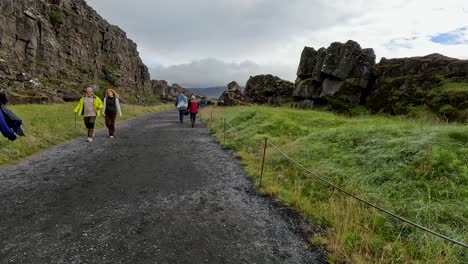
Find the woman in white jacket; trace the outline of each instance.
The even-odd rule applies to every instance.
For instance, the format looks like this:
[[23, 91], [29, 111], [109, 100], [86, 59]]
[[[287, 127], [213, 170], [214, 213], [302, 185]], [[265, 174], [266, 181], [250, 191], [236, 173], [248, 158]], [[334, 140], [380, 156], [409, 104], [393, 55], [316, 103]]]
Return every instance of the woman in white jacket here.
[[108, 138], [113, 139], [115, 135], [115, 120], [118, 113], [121, 118], [122, 116], [121, 108], [119, 103], [118, 94], [112, 89], [107, 89], [106, 93], [106, 97], [104, 98], [103, 105], [102, 113], [105, 118], [106, 127], [108, 128], [109, 132]]

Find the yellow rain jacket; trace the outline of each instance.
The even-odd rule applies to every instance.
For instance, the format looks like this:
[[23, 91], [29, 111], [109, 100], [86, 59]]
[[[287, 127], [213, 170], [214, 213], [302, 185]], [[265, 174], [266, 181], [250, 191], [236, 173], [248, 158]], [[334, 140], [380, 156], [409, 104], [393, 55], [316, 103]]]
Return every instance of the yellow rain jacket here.
[[[93, 94], [94, 99], [93, 102], [94, 108], [96, 112], [97, 117], [99, 117], [101, 113], [101, 109], [103, 108], [103, 104], [100, 98]], [[81, 116], [83, 115], [84, 107], [84, 97], [81, 97], [80, 101], [79, 102], [76, 107], [75, 106], [74, 112]]]

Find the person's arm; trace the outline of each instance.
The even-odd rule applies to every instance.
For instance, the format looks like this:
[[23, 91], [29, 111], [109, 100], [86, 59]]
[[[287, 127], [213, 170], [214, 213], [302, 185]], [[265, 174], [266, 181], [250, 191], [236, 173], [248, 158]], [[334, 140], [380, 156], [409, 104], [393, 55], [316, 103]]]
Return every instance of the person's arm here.
[[103, 107], [103, 104], [100, 98], [96, 96], [94, 97], [96, 98], [94, 98], [96, 102], [95, 105], [95, 109], [97, 117], [98, 116], [100, 115], [100, 112]]
[[[78, 115], [82, 115], [83, 113], [83, 107], [84, 101], [84, 97], [81, 97], [80, 100], [73, 111], [74, 112], [78, 114]], [[78, 112], [81, 110], [81, 113]]]
[[82, 97], [76, 106], [74, 110], [75, 113], [78, 113], [80, 108], [80, 106], [83, 102], [81, 101], [84, 100], [83, 97]]
[[98, 102], [98, 107], [100, 111], [103, 107], [103, 104], [100, 98], [98, 97], [97, 96]]
[[14, 141], [16, 138], [16, 136], [11, 129], [7, 124], [5, 119], [4, 118], [3, 113], [0, 109], [0, 132], [3, 136], [12, 141]]
[[105, 116], [106, 102], [106, 98], [104, 98], [103, 102], [102, 115]]
[[179, 99], [179, 98], [178, 96], [175, 102], [175, 106], [177, 107]]
[[120, 117], [122, 117], [122, 114], [120, 104], [118, 99], [116, 97], [116, 102], [117, 112], [118, 112]]

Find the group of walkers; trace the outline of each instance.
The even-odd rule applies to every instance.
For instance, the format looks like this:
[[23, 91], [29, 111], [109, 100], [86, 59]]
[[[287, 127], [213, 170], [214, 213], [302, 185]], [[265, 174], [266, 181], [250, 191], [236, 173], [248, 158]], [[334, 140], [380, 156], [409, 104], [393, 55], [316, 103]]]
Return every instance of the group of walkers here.
[[[119, 100], [119, 96], [115, 90], [111, 89], [107, 89], [104, 100], [95, 95], [92, 87], [85, 88], [85, 95], [81, 97], [74, 110], [79, 116], [83, 116], [84, 123], [87, 129], [87, 142], [92, 142], [95, 135], [95, 125], [97, 118], [102, 115], [105, 119], [105, 123], [108, 130], [108, 138], [113, 139], [115, 136], [115, 122], [117, 115], [122, 116], [122, 113]], [[16, 139], [16, 135], [25, 136], [21, 128], [22, 122], [17, 116], [6, 107], [8, 101], [5, 93], [0, 91], [0, 132], [7, 138], [12, 141]], [[182, 124], [185, 115], [190, 115], [191, 126], [195, 127], [196, 117], [199, 111], [200, 105], [195, 96], [191, 96], [190, 101], [186, 96], [183, 90], [177, 98], [175, 105], [179, 112], [179, 119]]]
[[74, 112], [83, 117], [85, 125], [88, 131], [87, 134], [87, 141], [92, 142], [95, 135], [95, 125], [96, 119], [102, 115], [105, 119], [105, 123], [108, 130], [108, 138], [113, 139], [115, 136], [115, 121], [118, 113], [121, 118], [122, 113], [119, 100], [118, 95], [115, 90], [111, 89], [107, 89], [105, 97], [103, 101], [98, 97], [94, 94], [92, 86], [85, 89], [85, 94], [80, 100], [74, 110]]
[[185, 91], [182, 91], [179, 95], [175, 103], [175, 105], [179, 111], [179, 115], [180, 123], [183, 123], [184, 115], [190, 115], [191, 126], [193, 127], [195, 126], [196, 116], [199, 110], [199, 104], [194, 95], [192, 95], [190, 100], [189, 101], [185, 95]]
[[[94, 94], [92, 86], [85, 89], [85, 94], [81, 99], [73, 111], [84, 117], [84, 124], [88, 130], [87, 137], [87, 142], [92, 142], [95, 135], [95, 130], [94, 130], [96, 119], [102, 114], [105, 118], [106, 127], [108, 128], [108, 138], [113, 139], [115, 136], [115, 120], [118, 114], [122, 117], [122, 113], [117, 93], [112, 89], [108, 89], [106, 92], [106, 96], [102, 102], [99, 97]], [[182, 91], [176, 100], [175, 105], [179, 112], [179, 117], [180, 123], [183, 123], [184, 117], [186, 115], [190, 115], [191, 126], [195, 127], [196, 117], [200, 106], [194, 95], [192, 95], [190, 101], [185, 95], [185, 91]]]

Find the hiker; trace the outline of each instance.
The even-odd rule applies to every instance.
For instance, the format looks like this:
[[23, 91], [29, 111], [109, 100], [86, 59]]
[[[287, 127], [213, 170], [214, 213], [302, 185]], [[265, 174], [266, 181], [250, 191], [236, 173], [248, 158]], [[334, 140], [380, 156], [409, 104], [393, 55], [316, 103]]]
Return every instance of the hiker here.
[[87, 137], [87, 142], [92, 142], [95, 134], [94, 128], [96, 119], [96, 117], [99, 117], [101, 112], [99, 111], [103, 108], [103, 104], [100, 98], [96, 96], [93, 92], [93, 87], [89, 87], [85, 89], [85, 94], [80, 100], [76, 107], [75, 106], [74, 112], [81, 116], [83, 116], [85, 125], [88, 130]]
[[9, 109], [6, 105], [8, 102], [8, 100], [5, 92], [1, 91], [0, 94], [0, 133], [6, 138], [12, 141], [16, 140], [17, 136], [25, 136], [21, 128], [22, 120]]
[[188, 104], [188, 110], [190, 114], [191, 126], [194, 127], [196, 116], [198, 112], [199, 108], [199, 104], [194, 95], [192, 95], [191, 99]]
[[115, 135], [115, 121], [117, 114], [117, 112], [121, 118], [122, 116], [121, 108], [119, 103], [118, 94], [112, 89], [107, 89], [106, 93], [106, 97], [104, 98], [103, 105], [102, 113], [105, 118], [106, 127], [108, 128], [109, 133], [108, 138], [113, 139]]
[[185, 95], [185, 91], [181, 91], [175, 103], [175, 105], [179, 111], [180, 124], [181, 123], [183, 123], [183, 118], [186, 111], [187, 111], [188, 103], [187, 97]]

